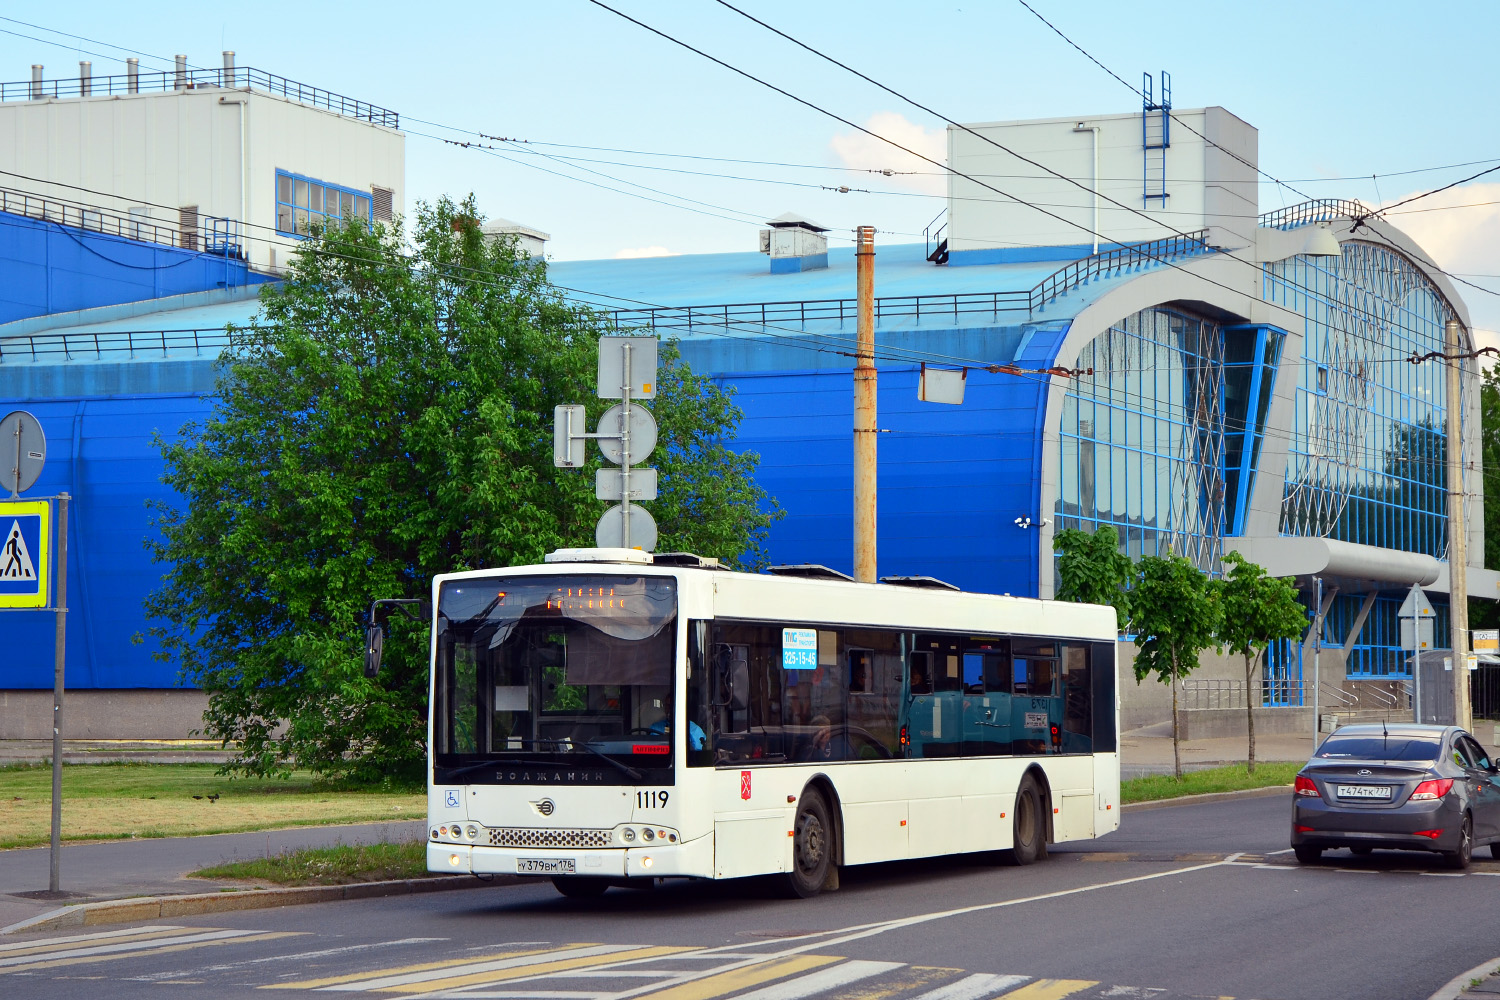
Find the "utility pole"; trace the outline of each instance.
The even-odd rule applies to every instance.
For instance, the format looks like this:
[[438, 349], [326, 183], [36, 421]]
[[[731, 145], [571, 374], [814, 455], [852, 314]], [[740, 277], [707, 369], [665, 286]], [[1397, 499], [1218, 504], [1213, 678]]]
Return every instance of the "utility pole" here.
[[861, 226], [857, 228], [856, 249], [857, 277], [857, 355], [853, 376], [854, 384], [854, 577], [858, 582], [874, 583], [877, 579], [877, 373], [874, 364], [874, 226]]
[[1462, 461], [1462, 388], [1463, 360], [1452, 357], [1463, 351], [1460, 323], [1450, 318], [1445, 325], [1445, 350], [1448, 355], [1446, 378], [1446, 473], [1448, 508], [1448, 559], [1450, 575], [1450, 644], [1452, 653], [1455, 715], [1454, 724], [1467, 730], [1472, 728], [1468, 663], [1469, 642], [1467, 604], [1467, 532], [1464, 510], [1465, 496]]

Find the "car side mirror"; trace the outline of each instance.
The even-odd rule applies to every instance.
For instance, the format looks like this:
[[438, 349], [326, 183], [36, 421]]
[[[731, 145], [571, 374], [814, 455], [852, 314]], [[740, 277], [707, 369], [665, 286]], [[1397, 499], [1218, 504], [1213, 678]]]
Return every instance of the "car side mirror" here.
[[730, 673], [729, 707], [734, 711], [744, 711], [748, 706], [749, 686], [750, 688], [748, 665], [746, 659], [740, 658], [732, 661]]
[[367, 678], [373, 679], [377, 677], [379, 672], [383, 651], [384, 634], [381, 626], [377, 624], [372, 624], [366, 628], [365, 640], [364, 673]]

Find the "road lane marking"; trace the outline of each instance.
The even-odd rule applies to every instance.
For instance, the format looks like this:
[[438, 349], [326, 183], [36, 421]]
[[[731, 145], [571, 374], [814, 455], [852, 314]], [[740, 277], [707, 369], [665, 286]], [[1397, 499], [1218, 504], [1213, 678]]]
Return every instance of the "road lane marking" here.
[[862, 960], [853, 960], [779, 984], [762, 988], [740, 996], [735, 1000], [799, 1000], [903, 968], [906, 963]]
[[911, 1000], [986, 1000], [999, 994], [1006, 990], [1029, 981], [1030, 977], [1017, 975], [983, 974], [974, 974], [965, 978], [922, 994]]
[[560, 954], [577, 956], [562, 958], [540, 955], [541, 961], [523, 959], [500, 963], [489, 963], [487, 968], [475, 968], [465, 973], [457, 969], [440, 978], [429, 975], [394, 977], [372, 982], [360, 982], [334, 987], [324, 987], [323, 990], [350, 990], [407, 994], [444, 992], [464, 987], [525, 978], [542, 978], [556, 971], [581, 967], [606, 965], [613, 962], [656, 957], [689, 949], [669, 946], [630, 948], [626, 946], [599, 946]]
[[386, 976], [393, 976], [459, 967], [477, 962], [501, 960], [545, 953], [549, 948], [542, 947], [496, 953], [482, 957], [471, 956], [463, 958], [414, 964], [400, 967], [380, 969], [313, 979], [264, 985], [259, 989], [300, 989], [309, 990]]
[[60, 950], [45, 949], [41, 952], [22, 953], [0, 957], [0, 972], [7, 972], [10, 968], [35, 963], [38, 954], [46, 954], [49, 958], [60, 959], [82, 956], [110, 956], [125, 952], [141, 951], [159, 944], [177, 944], [243, 936], [255, 933], [251, 930], [234, 930], [211, 929], [202, 932], [186, 933], [177, 932], [174, 936], [157, 936], [145, 941], [115, 940], [98, 944], [64, 948]]
[[1070, 980], [1064, 979], [1038, 979], [1031, 983], [1004, 995], [1004, 1000], [1059, 1000], [1100, 984], [1097, 981]]
[[87, 955], [78, 957], [40, 961], [31, 964], [0, 969], [0, 973], [17, 973], [121, 959], [134, 959], [222, 945], [260, 942], [296, 936], [302, 936], [302, 932], [274, 932], [256, 933], [248, 931], [239, 931], [232, 937], [217, 937], [213, 939], [171, 944], [134, 951]]

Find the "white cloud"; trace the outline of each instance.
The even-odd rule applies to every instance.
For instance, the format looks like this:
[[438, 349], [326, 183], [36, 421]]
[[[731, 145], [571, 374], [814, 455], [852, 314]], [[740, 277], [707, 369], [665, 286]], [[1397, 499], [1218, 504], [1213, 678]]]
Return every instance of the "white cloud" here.
[[681, 254], [659, 245], [622, 249], [614, 254], [614, 259], [627, 259], [676, 256]]
[[[858, 131], [837, 134], [829, 141], [833, 152], [844, 166], [864, 170], [889, 170], [899, 172], [888, 178], [873, 174], [870, 179], [888, 185], [939, 195], [946, 194], [946, 183], [942, 169], [873, 136]], [[875, 113], [863, 125], [872, 132], [941, 164], [946, 162], [946, 134], [944, 129], [927, 129], [898, 113], [889, 111]], [[865, 186], [853, 179], [849, 186]], [[916, 174], [898, 173], [912, 171]]]

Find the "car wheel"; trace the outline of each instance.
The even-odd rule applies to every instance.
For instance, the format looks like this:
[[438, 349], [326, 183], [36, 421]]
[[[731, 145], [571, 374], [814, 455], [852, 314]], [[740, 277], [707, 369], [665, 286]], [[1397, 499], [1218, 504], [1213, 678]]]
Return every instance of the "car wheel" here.
[[1449, 852], [1444, 852], [1443, 857], [1447, 867], [1458, 870], [1463, 870], [1469, 867], [1472, 857], [1472, 817], [1465, 815], [1461, 829], [1459, 841], [1456, 850]]
[[1009, 854], [1009, 862], [1018, 866], [1028, 865], [1046, 857], [1045, 822], [1042, 810], [1042, 797], [1035, 779], [1029, 774], [1024, 776], [1019, 786], [1013, 813], [1013, 847]]
[[810, 790], [804, 794], [798, 805], [794, 827], [792, 869], [783, 876], [783, 890], [789, 898], [808, 898], [820, 892], [828, 877], [833, 855], [833, 828], [826, 803], [820, 793]]
[[603, 878], [583, 876], [557, 876], [552, 879], [555, 888], [563, 895], [570, 898], [595, 898], [603, 894], [609, 887], [609, 881]]
[[1297, 861], [1302, 864], [1312, 864], [1316, 863], [1321, 859], [1322, 853], [1322, 849], [1311, 845], [1295, 845], [1293, 849]]
[[1357, 856], [1368, 856], [1372, 854], [1374, 848], [1367, 846], [1355, 846], [1350, 848], [1351, 853]]

